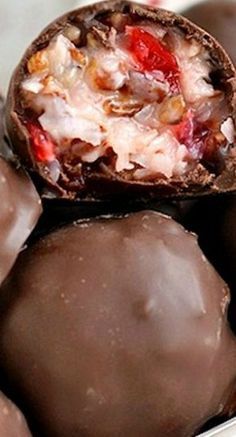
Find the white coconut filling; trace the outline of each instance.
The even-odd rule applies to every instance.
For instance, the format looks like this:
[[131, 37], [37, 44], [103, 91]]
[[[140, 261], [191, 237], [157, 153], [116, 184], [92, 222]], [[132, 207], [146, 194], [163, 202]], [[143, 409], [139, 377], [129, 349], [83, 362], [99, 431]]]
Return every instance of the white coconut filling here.
[[215, 91], [209, 79], [210, 68], [208, 64], [209, 56], [207, 52], [203, 50], [199, 44], [195, 41], [191, 41], [191, 45], [188, 41], [184, 40], [182, 36], [175, 34], [174, 37], [174, 51], [178, 60], [178, 64], [181, 66], [180, 75], [181, 88], [186, 102], [193, 103], [203, 98], [209, 98], [215, 96]]
[[[39, 115], [38, 121], [44, 130], [48, 132], [56, 143], [60, 152], [66, 151], [72, 142], [78, 141], [77, 150], [78, 157], [84, 162], [92, 163], [107, 154], [109, 148], [116, 156], [115, 171], [133, 170], [134, 178], [143, 179], [160, 174], [168, 178], [184, 174], [193, 160], [186, 146], [178, 141], [170, 125], [181, 121], [186, 105], [193, 105], [196, 112], [206, 103], [209, 118], [218, 105], [217, 92], [208, 81], [210, 71], [207, 55], [196, 42], [188, 42], [178, 35], [174, 35], [173, 41], [180, 71], [181, 96], [169, 97], [170, 88], [161, 71], [142, 73], [134, 70], [130, 56], [121, 46], [110, 49], [101, 48], [97, 49], [89, 48], [78, 50], [64, 35], [58, 35], [46, 48], [32, 57], [28, 63], [29, 75], [22, 85], [30, 105]], [[229, 142], [233, 142], [234, 128], [232, 120], [228, 119], [221, 125], [221, 132]], [[125, 84], [133, 97], [119, 92]], [[110, 37], [114, 43], [116, 34], [112, 28]], [[84, 152], [84, 141], [88, 145]]]

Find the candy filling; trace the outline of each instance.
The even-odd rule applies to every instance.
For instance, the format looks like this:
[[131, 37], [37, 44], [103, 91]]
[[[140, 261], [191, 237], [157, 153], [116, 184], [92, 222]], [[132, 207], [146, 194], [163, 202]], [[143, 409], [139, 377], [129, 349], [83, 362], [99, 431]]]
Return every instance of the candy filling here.
[[220, 156], [224, 154], [234, 139], [234, 127], [224, 92], [214, 81], [212, 74], [213, 68], [209, 54], [195, 39], [186, 39], [182, 32], [141, 21], [133, 24], [128, 17], [121, 13], [113, 13], [104, 22], [95, 20], [83, 36], [80, 28], [71, 24], [53, 38], [48, 46], [32, 55], [27, 64], [27, 75], [22, 85], [25, 114], [24, 124], [29, 133], [32, 151], [36, 161], [45, 168], [54, 182], [67, 183], [73, 179], [72, 190], [82, 184], [85, 169], [101, 171], [103, 165], [111, 171], [128, 180], [145, 181], [183, 177], [200, 163], [214, 172]]

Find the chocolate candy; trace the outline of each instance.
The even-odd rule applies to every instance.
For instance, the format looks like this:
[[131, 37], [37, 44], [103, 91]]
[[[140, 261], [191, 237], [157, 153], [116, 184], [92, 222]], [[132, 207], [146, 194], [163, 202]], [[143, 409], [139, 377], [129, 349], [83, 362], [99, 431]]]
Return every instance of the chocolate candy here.
[[15, 405], [0, 392], [0, 433], [1, 437], [31, 437], [31, 434], [28, 428], [25, 420], [21, 413]]
[[0, 157], [0, 197], [1, 201], [0, 216], [0, 284], [6, 277], [13, 265], [22, 247], [35, 226], [41, 213], [41, 201], [32, 183], [29, 178], [21, 168], [17, 169], [3, 158]]
[[222, 413], [234, 388], [236, 344], [226, 319], [229, 296], [228, 288], [202, 254], [194, 235], [188, 233], [172, 219], [157, 213], [147, 211], [120, 217], [93, 219], [63, 228], [46, 237], [21, 254], [11, 275], [4, 283], [1, 294], [0, 344], [1, 366], [36, 422], [39, 435], [47, 436], [128, 437], [191, 437], [211, 417]]
[[196, 5], [185, 12], [184, 15], [191, 20], [206, 30], [216, 38], [222, 45], [227, 51], [231, 57], [234, 63], [236, 63], [236, 49], [235, 44], [236, 30], [235, 32], [236, 24], [236, 5], [234, 1], [214, 0], [210, 0]]
[[191, 196], [201, 194], [234, 191], [236, 186], [234, 141], [235, 85], [235, 70], [230, 60], [220, 45], [209, 35], [182, 17], [159, 9], [154, 9], [123, 1], [111, 1], [90, 6], [68, 13], [48, 26], [26, 51], [12, 78], [7, 103], [6, 115], [8, 132], [14, 149], [28, 168], [41, 175], [41, 188], [59, 197], [90, 200], [106, 198], [114, 201], [116, 197], [138, 199]]

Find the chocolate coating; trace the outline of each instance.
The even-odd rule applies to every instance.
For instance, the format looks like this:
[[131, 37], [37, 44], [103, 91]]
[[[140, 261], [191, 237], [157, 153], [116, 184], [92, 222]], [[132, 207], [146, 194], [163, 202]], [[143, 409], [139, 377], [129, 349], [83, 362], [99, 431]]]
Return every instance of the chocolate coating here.
[[204, 257], [197, 244], [196, 238], [171, 219], [157, 213], [147, 211], [129, 215], [122, 218], [107, 218], [88, 221], [61, 229], [43, 239], [20, 255], [12, 274], [2, 287], [0, 338], [1, 365], [6, 375], [17, 390], [34, 419], [40, 436], [133, 437], [190, 437], [211, 417], [221, 413], [232, 391], [235, 369], [236, 344], [226, 320], [229, 297], [228, 288]]
[[1, 201], [0, 216], [0, 285], [12, 267], [22, 247], [35, 226], [41, 213], [41, 201], [32, 183], [29, 178], [22, 169], [17, 169], [7, 161], [0, 157], [0, 197]]
[[[214, 74], [226, 93], [232, 110], [233, 118], [235, 111], [235, 69], [227, 55], [219, 44], [210, 36], [181, 16], [159, 9], [155, 9], [124, 1], [108, 1], [89, 6], [70, 12], [49, 25], [31, 45], [26, 52], [12, 77], [7, 103], [6, 118], [8, 132], [14, 149], [28, 168], [39, 173], [44, 182], [42, 188], [48, 187], [60, 197], [75, 198], [74, 194], [64, 189], [50, 178], [49, 174], [45, 174], [44, 169], [36, 162], [31, 149], [29, 133], [22, 121], [24, 110], [21, 106], [21, 92], [20, 85], [26, 76], [27, 63], [31, 56], [49, 43], [54, 36], [70, 23], [75, 23], [82, 26], [85, 21], [92, 20], [98, 14], [102, 14], [107, 11], [124, 11], [136, 18], [143, 18], [170, 28], [177, 28], [187, 35], [187, 38], [196, 38], [209, 52], [215, 69]], [[118, 196], [143, 199], [172, 197], [190, 197], [204, 194], [233, 191], [236, 187], [236, 160], [234, 155], [229, 154], [221, 173], [211, 178], [208, 171], [204, 171], [201, 166], [196, 168], [189, 177], [178, 178], [169, 180], [161, 179], [155, 182], [135, 181], [130, 180], [112, 171], [104, 165], [98, 170], [92, 171], [88, 170], [83, 176], [86, 188], [82, 195], [90, 199], [111, 198]]]
[[235, 65], [236, 61], [236, 49], [235, 45], [236, 31], [236, 3], [233, 1], [211, 0], [199, 4], [187, 10], [184, 14], [187, 18], [191, 20], [203, 28], [215, 37], [222, 45], [229, 54], [233, 61]]
[[16, 406], [0, 392], [0, 433], [1, 437], [30, 437], [31, 434], [28, 428], [25, 420], [23, 416]]

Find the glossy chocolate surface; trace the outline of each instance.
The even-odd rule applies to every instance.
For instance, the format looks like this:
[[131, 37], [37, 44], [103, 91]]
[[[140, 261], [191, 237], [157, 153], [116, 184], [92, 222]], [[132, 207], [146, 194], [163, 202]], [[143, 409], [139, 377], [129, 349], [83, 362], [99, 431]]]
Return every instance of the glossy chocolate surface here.
[[4, 100], [0, 94], [0, 197], [1, 201], [0, 214], [0, 285], [3, 281], [13, 265], [22, 247], [35, 226], [42, 211], [40, 199], [32, 183], [26, 173], [15, 164], [11, 163], [4, 159], [1, 155], [10, 157], [9, 149], [4, 139], [3, 117], [4, 105]]
[[171, 219], [157, 213], [146, 211], [119, 218], [107, 218], [87, 221], [58, 230], [21, 254], [11, 275], [2, 288], [0, 335], [0, 365], [34, 419], [40, 436], [59, 437], [121, 437], [191, 437], [211, 417], [222, 413], [232, 391], [235, 374], [236, 343], [227, 323], [228, 288], [202, 254], [194, 235], [188, 233]]
[[4, 280], [12, 267], [17, 257], [25, 242], [34, 228], [41, 213], [41, 202], [37, 192], [32, 182], [23, 170], [14, 166], [0, 156], [0, 197], [1, 201], [0, 216], [0, 283]]

